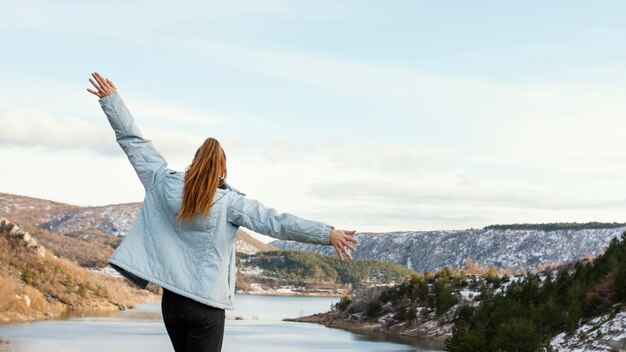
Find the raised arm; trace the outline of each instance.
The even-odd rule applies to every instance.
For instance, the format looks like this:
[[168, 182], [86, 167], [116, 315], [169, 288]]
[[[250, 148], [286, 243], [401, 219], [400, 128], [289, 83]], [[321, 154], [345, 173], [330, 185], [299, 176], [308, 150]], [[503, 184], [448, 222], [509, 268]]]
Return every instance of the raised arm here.
[[345, 254], [348, 258], [353, 259], [348, 249], [353, 251], [357, 250], [348, 242], [359, 243], [356, 239], [350, 236], [356, 231], [338, 230], [326, 223], [309, 220], [287, 213], [280, 213], [275, 209], [266, 206], [255, 200], [250, 199], [233, 191], [227, 212], [227, 220], [235, 225], [245, 227], [259, 233], [283, 240], [290, 240], [325, 245], [332, 245], [342, 261]]
[[165, 171], [167, 163], [160, 153], [156, 150], [153, 144], [150, 140], [144, 138], [141, 132], [135, 123], [133, 117], [121, 98], [114, 84], [109, 79], [105, 79], [99, 73], [92, 73], [93, 78], [89, 79], [97, 90], [87, 89], [91, 93], [99, 97], [99, 102], [108, 119], [109, 122], [115, 133], [116, 139], [118, 143], [124, 151], [140, 179], [146, 191], [150, 190], [154, 185], [157, 175]]

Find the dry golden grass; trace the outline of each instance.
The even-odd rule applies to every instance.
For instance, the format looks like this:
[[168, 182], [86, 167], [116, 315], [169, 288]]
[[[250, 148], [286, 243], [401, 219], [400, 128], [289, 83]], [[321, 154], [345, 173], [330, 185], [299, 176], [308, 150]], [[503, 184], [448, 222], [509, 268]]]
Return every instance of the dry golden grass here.
[[247, 246], [254, 247], [259, 252], [263, 252], [268, 251], [277, 250], [277, 248], [269, 244], [264, 243], [254, 238], [251, 234], [251, 230], [245, 229], [247, 228], [240, 227], [236, 234], [236, 241], [245, 243]]
[[48, 231], [44, 229], [31, 225], [24, 228], [43, 246], [57, 256], [62, 257], [75, 262], [82, 267], [87, 267], [102, 268], [108, 266], [107, 261], [123, 238], [120, 238], [94, 230], [88, 230], [82, 231], [71, 236]]
[[[145, 291], [138, 290], [122, 278], [113, 278], [99, 273], [89, 272], [75, 263], [67, 259], [48, 255], [41, 257], [34, 251], [26, 247], [23, 242], [13, 238], [9, 239], [5, 234], [0, 234], [0, 320], [17, 320], [40, 319], [45, 317], [44, 313], [49, 312], [56, 316], [61, 309], [76, 310], [110, 310], [133, 306], [146, 300], [150, 295]], [[28, 299], [23, 298], [27, 295]]]

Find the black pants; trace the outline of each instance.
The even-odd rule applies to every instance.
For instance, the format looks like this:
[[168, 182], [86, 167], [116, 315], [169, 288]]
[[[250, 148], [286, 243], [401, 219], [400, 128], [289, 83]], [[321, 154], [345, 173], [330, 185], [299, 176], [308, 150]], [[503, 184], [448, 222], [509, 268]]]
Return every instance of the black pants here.
[[175, 352], [221, 352], [224, 331], [225, 315], [224, 309], [215, 308], [201, 303], [168, 290], [163, 289], [163, 295], [161, 303], [162, 314], [166, 329], [174, 347]]

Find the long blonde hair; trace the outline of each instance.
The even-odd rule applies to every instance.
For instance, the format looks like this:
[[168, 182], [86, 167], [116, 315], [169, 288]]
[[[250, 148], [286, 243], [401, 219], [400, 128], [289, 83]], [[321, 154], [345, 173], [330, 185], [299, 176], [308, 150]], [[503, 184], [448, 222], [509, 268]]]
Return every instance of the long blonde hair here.
[[218, 187], [223, 185], [227, 176], [226, 157], [224, 152], [219, 142], [213, 138], [207, 138], [197, 151], [191, 164], [187, 167], [184, 182], [182, 205], [177, 216], [177, 220], [179, 225], [186, 219], [190, 220], [197, 214], [202, 212], [206, 217]]

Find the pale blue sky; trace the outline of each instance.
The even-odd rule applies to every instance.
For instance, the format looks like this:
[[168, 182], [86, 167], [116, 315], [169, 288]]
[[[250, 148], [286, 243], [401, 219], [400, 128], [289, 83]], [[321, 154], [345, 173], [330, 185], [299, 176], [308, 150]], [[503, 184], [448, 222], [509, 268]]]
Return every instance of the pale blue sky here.
[[626, 110], [626, 25], [623, 20], [626, 4], [620, 1], [585, 2], [581, 1], [231, 1], [182, 2], [142, 1], [0, 1], [0, 124], [0, 161], [11, 164], [14, 171], [0, 175], [0, 191], [87, 205], [141, 201], [142, 190], [114, 139], [95, 97], [86, 92], [88, 75], [95, 69], [113, 80], [146, 135], [151, 138], [175, 168], [184, 169], [202, 139], [211, 135], [221, 140], [228, 154], [231, 183], [254, 197], [281, 210], [359, 230], [416, 230], [478, 227], [494, 223], [572, 221], [624, 221], [626, 208], [626, 158], [621, 150]]

